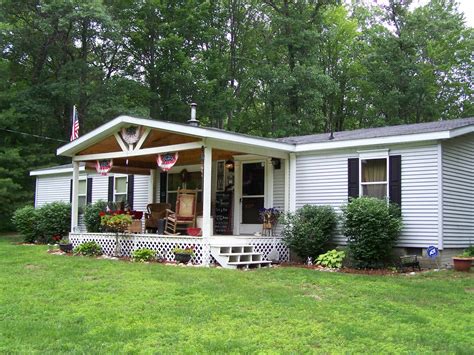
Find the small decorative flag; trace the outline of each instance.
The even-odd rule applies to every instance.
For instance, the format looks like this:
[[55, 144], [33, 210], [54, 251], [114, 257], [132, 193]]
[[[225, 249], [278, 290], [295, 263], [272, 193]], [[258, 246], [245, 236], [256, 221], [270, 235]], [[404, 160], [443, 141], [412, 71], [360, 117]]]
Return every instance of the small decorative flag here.
[[111, 159], [109, 160], [97, 160], [96, 165], [96, 171], [103, 176], [107, 176], [113, 165], [113, 160]]
[[165, 172], [169, 170], [174, 166], [178, 159], [178, 152], [174, 152], [176, 153], [169, 153], [159, 154], [157, 158], [157, 163], [160, 168]]
[[72, 125], [72, 129], [70, 139], [70, 141], [73, 141], [79, 137], [79, 122], [77, 110], [75, 105], [73, 106]]

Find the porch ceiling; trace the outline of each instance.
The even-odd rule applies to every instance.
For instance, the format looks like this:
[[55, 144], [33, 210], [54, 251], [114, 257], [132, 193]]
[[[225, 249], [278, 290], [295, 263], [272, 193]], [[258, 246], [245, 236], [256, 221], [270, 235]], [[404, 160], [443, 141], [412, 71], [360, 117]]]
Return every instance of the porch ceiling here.
[[[113, 159], [113, 164], [112, 173], [123, 173], [148, 175], [150, 169], [157, 169], [156, 154], [151, 155], [147, 155], [131, 157], [128, 158], [128, 166], [126, 158], [117, 158]], [[175, 166], [197, 165], [201, 163], [201, 149], [195, 149], [193, 150], [181, 151], [177, 162]], [[214, 149], [212, 153], [212, 161], [232, 159], [235, 155], [241, 155], [242, 153], [224, 150]], [[86, 164], [86, 169], [95, 170], [95, 161], [88, 161]]]

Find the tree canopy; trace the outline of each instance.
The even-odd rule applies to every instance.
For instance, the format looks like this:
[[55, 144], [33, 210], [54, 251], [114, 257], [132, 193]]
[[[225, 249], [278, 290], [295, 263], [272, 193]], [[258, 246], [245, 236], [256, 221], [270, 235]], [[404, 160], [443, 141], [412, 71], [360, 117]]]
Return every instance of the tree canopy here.
[[0, 228], [6, 228], [12, 209], [32, 200], [34, 181], [27, 175], [30, 169], [68, 161], [55, 156], [55, 149], [70, 136], [72, 106], [77, 104], [81, 135], [121, 114], [180, 122], [188, 120], [190, 102], [198, 103], [198, 116], [205, 125], [268, 137], [276, 137], [466, 117], [474, 114], [472, 72], [474, 40], [472, 28], [466, 26], [454, 0], [431, 0], [426, 5], [412, 9], [410, 0], [390, 0], [383, 5], [355, 0], [350, 4], [335, 0], [186, 0], [102, 0], [0, 0], [0, 215]]

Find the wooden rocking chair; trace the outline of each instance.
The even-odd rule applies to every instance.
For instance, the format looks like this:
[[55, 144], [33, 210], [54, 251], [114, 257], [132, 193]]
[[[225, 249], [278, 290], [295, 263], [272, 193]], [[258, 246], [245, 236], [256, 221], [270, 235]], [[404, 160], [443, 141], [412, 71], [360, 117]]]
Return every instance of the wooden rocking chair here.
[[166, 222], [165, 229], [164, 233], [168, 235], [174, 235], [178, 234], [177, 230], [179, 226], [196, 227], [196, 217], [197, 195], [197, 190], [178, 189], [177, 193], [176, 208], [176, 212], [169, 209], [166, 210]]

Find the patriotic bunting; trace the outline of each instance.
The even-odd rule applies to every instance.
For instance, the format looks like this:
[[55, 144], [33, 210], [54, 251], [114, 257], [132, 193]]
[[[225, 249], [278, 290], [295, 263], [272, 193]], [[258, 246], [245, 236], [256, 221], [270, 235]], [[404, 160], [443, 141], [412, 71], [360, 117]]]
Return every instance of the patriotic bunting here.
[[157, 158], [157, 165], [165, 172], [169, 170], [174, 166], [178, 159], [178, 152], [174, 152], [176, 153], [171, 153], [159, 154]]
[[113, 160], [111, 159], [109, 160], [97, 160], [96, 165], [96, 171], [103, 176], [107, 176], [111, 169], [113, 165]]

